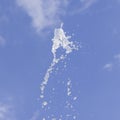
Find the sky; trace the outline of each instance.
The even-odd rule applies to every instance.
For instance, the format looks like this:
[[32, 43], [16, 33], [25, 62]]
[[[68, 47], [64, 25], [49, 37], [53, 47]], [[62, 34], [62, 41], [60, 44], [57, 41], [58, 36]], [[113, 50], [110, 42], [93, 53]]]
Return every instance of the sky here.
[[[0, 0], [0, 120], [120, 120], [120, 63], [120, 13], [119, 15], [120, 7], [120, 0], [33, 0], [14, 0], [10, 1], [6, 0]], [[63, 48], [57, 49], [56, 56], [66, 55], [64, 59], [60, 59], [58, 63], [55, 63], [49, 75], [48, 82], [45, 86], [44, 94], [45, 98], [44, 99], [40, 97], [41, 92], [40, 87], [45, 78], [48, 69], [48, 72], [54, 59], [54, 55], [52, 50], [54, 43], [55, 34], [54, 32], [58, 27], [64, 31], [66, 37], [71, 36], [68, 40], [72, 42], [72, 45], [78, 46], [78, 50], [71, 48], [73, 50], [67, 54]]]

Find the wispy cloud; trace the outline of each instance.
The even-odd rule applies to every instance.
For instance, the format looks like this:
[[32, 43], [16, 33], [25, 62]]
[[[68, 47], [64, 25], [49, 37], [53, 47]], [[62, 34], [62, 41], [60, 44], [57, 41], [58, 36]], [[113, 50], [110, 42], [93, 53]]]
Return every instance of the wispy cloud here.
[[93, 3], [95, 3], [99, 0], [80, 0], [80, 4], [81, 4], [78, 9], [76, 9], [72, 12], [73, 14], [80, 13], [88, 9], [93, 5], [95, 4]]
[[0, 47], [1, 47], [5, 46], [6, 42], [6, 41], [0, 34]]
[[38, 120], [40, 112], [38, 111], [36, 111], [33, 115], [31, 119], [29, 120]]
[[60, 19], [62, 15], [66, 15], [67, 13], [72, 15], [73, 14], [81, 13], [82, 12], [86, 10], [92, 6], [97, 0], [80, 0], [78, 3], [78, 5], [76, 1], [75, 0], [76, 6], [74, 8], [76, 9], [73, 9], [71, 4], [72, 4], [70, 0], [15, 0], [17, 1], [17, 5], [25, 10], [25, 11], [32, 19], [32, 24], [35, 29], [36, 27], [37, 32], [42, 31], [46, 28], [56, 25], [56, 24], [61, 22], [61, 19]]
[[109, 71], [111, 71], [113, 68], [113, 63], [108, 63], [106, 64], [105, 64], [103, 68]]
[[49, 27], [56, 24], [59, 20], [60, 21], [59, 15], [60, 16], [63, 12], [64, 14], [64, 9], [63, 9], [66, 5], [67, 7], [68, 1], [69, 0], [17, 0], [17, 2], [18, 6], [22, 7], [32, 19], [32, 24], [36, 29], [37, 31], [41, 31], [45, 29], [47, 27]]
[[0, 104], [0, 120], [15, 120], [14, 111], [13, 110], [13, 106], [7, 104], [1, 103]]
[[116, 54], [114, 57], [114, 58], [120, 65], [120, 54]]
[[110, 71], [114, 69], [115, 68], [120, 67], [120, 54], [117, 54], [113, 56], [113, 61], [109, 63], [105, 64], [103, 68], [106, 70]]
[[[66, 12], [67, 14], [67, 12], [71, 14], [72, 14], [76, 13], [74, 14], [80, 13], [91, 7], [97, 0], [80, 0], [79, 3], [80, 6], [78, 7], [75, 7], [75, 9], [72, 9], [70, 6], [67, 10], [69, 11], [66, 11], [66, 8], [70, 5], [71, 1], [67, 0], [16, 0], [18, 6], [23, 8], [26, 12], [32, 19], [32, 24], [35, 29], [36, 27], [36, 29], [38, 32], [43, 30], [48, 27], [50, 27], [56, 25], [56, 24], [61, 22], [61, 18], [60, 20], [61, 15], [65, 15]], [[78, 4], [76, 5], [78, 6]]]
[[83, 10], [88, 9], [90, 7], [97, 1], [95, 0], [80, 0], [83, 5], [84, 6], [80, 9]]

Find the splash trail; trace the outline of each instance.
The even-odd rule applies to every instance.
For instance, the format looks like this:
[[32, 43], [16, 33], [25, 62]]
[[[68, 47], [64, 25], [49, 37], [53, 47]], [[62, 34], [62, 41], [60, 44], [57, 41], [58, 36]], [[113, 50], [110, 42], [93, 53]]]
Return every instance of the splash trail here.
[[[54, 30], [54, 36], [52, 40], [53, 43], [51, 51], [53, 55], [53, 59], [51, 63], [51, 64], [47, 70], [43, 80], [40, 86], [41, 93], [40, 98], [44, 98], [44, 93], [46, 86], [47, 86], [50, 75], [53, 71], [55, 65], [61, 60], [65, 59], [69, 53], [70, 54], [73, 50], [78, 50], [78, 46], [76, 46], [73, 42], [69, 40], [71, 37], [72, 36], [66, 36], [66, 34], [63, 29], [63, 24], [61, 24], [61, 27], [57, 29]], [[61, 56], [57, 57], [57, 51], [60, 47], [61, 48], [66, 51], [64, 52], [66, 53], [59, 55]]]

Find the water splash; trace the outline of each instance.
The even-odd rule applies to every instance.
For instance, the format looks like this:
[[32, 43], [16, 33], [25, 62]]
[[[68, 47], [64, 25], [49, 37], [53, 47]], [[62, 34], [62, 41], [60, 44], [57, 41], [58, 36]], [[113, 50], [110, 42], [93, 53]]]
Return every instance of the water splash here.
[[71, 91], [72, 84], [71, 86], [71, 80], [68, 80], [67, 85], [67, 96], [70, 96], [72, 92]]
[[[58, 116], [54, 111], [53, 113], [54, 109], [50, 114], [47, 115], [48, 112], [49, 114], [49, 109], [47, 109], [45, 108], [49, 108], [46, 106], [47, 104], [48, 103], [44, 102], [44, 107], [45, 109], [43, 109], [46, 115], [44, 116], [43, 116], [42, 120], [77, 120], [79, 116], [79, 111], [76, 110], [76, 106], [75, 106], [78, 101], [78, 93], [76, 97], [76, 93], [73, 92], [72, 83], [71, 79], [69, 78], [65, 83], [65, 80], [63, 84], [61, 80], [61, 83], [65, 86], [66, 90], [67, 91], [64, 91], [66, 97], [64, 101], [61, 105], [62, 105], [62, 109], [64, 112], [63, 114], [62, 110]], [[49, 106], [52, 111], [52, 108], [54, 108], [54, 106], [51, 106], [52, 104], [47, 105]], [[59, 111], [60, 110], [56, 111], [59, 112]], [[53, 101], [54, 103], [54, 100]], [[60, 105], [60, 102], [59, 103]]]
[[[69, 53], [70, 53], [74, 50], [78, 50], [78, 46], [77, 46], [71, 41], [68, 40], [72, 37], [70, 36], [66, 36], [66, 34], [63, 29], [63, 24], [61, 24], [61, 27], [57, 29], [55, 29], [54, 34], [54, 38], [52, 40], [53, 43], [51, 51], [53, 55], [53, 59], [51, 63], [51, 64], [47, 70], [43, 80], [40, 86], [41, 93], [40, 98], [44, 98], [44, 93], [46, 86], [48, 83], [49, 78], [51, 73], [52, 73], [53, 70], [55, 65], [61, 60], [65, 59]], [[61, 49], [65, 50], [65, 53], [60, 55], [60, 56], [57, 57], [57, 52], [59, 48], [63, 48]]]

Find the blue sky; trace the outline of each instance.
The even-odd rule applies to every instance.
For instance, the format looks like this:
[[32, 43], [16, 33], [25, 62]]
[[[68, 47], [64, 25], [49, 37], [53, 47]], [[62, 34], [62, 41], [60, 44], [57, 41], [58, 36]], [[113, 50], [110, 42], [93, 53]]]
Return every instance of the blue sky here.
[[[120, 120], [120, 93], [119, 95], [120, 87], [120, 37], [120, 1], [118, 0], [42, 0], [15, 0], [11, 1], [5, 0], [1, 0], [0, 3], [0, 120], [61, 120], [73, 120], [74, 116], [76, 116], [76, 120], [116, 120]], [[51, 51], [52, 43], [52, 39], [54, 35], [54, 29], [60, 27], [60, 23], [64, 23], [63, 28], [67, 35], [72, 36], [71, 40], [76, 44], [81, 44], [82, 48], [69, 54], [67, 58], [57, 64], [50, 76], [48, 84], [46, 87], [45, 94], [46, 98], [50, 103], [44, 110], [41, 106], [42, 101], [40, 98], [40, 85], [53, 58]], [[65, 108], [66, 102], [70, 103], [74, 108]], [[67, 96], [67, 89], [70, 87], [71, 95]], [[67, 86], [67, 84], [70, 80], [71, 82], [70, 86]], [[71, 116], [67, 116], [69, 113]]]

